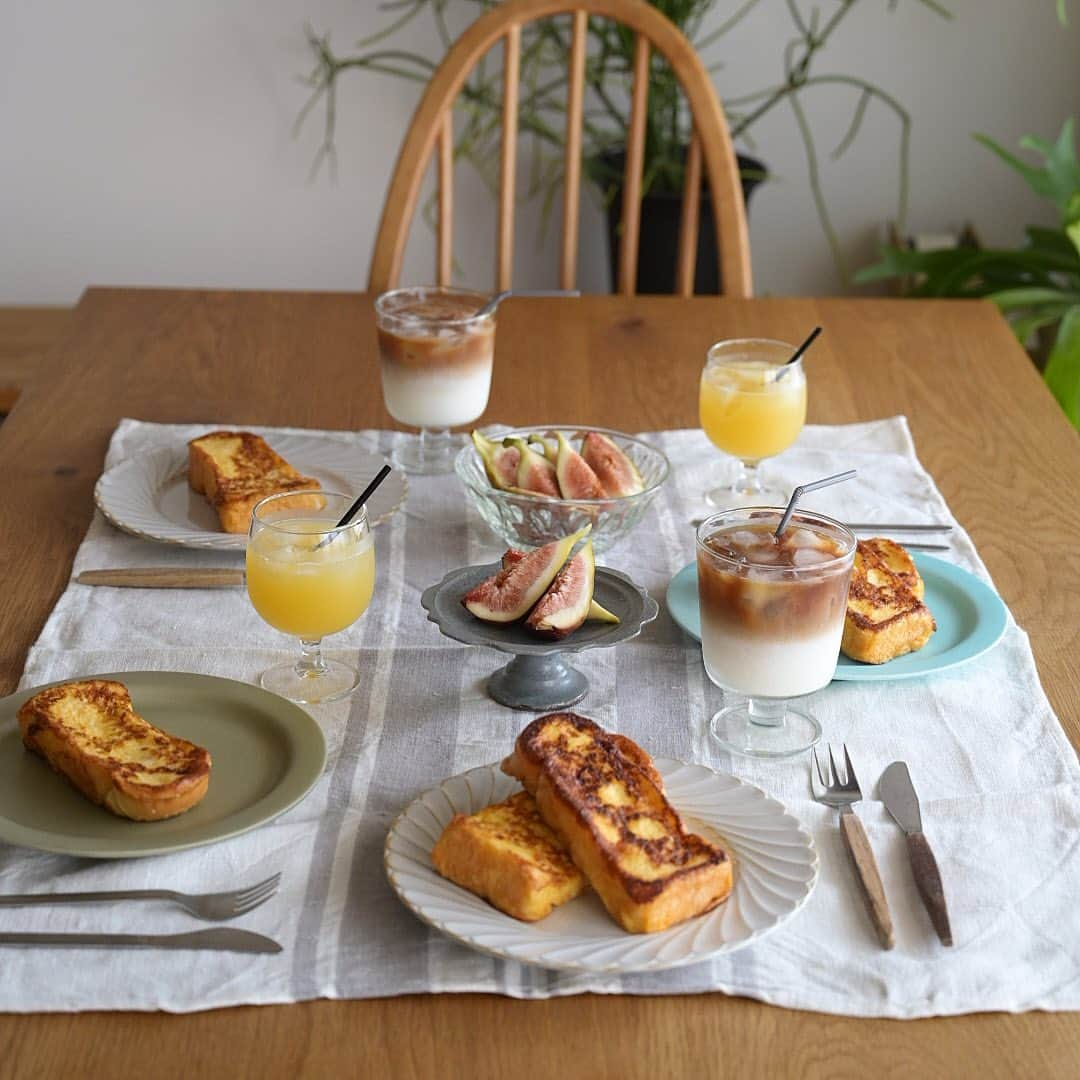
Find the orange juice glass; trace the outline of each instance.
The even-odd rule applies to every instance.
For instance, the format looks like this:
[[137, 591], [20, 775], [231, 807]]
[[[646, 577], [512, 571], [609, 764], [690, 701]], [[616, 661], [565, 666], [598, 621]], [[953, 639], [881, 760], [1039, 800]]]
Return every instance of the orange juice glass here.
[[249, 598], [259, 615], [276, 629], [301, 639], [300, 661], [275, 666], [262, 673], [260, 685], [289, 699], [304, 704], [334, 701], [354, 691], [359, 683], [356, 669], [321, 655], [322, 638], [350, 627], [367, 609], [374, 591], [375, 566], [374, 549], [365, 507], [346, 526], [335, 525], [353, 502], [347, 495], [320, 492], [322, 508], [298, 510], [290, 507], [292, 493], [264, 498], [253, 510], [246, 556], [246, 581]]
[[789, 493], [763, 485], [758, 470], [760, 462], [785, 450], [795, 441], [805, 422], [807, 397], [806, 381], [801, 359], [787, 364], [796, 347], [783, 342], [766, 339], [736, 339], [716, 343], [709, 349], [700, 382], [699, 405], [701, 426], [712, 443], [738, 460], [739, 470], [733, 484], [710, 491], [705, 498], [714, 506], [725, 507], [755, 503], [785, 503]]

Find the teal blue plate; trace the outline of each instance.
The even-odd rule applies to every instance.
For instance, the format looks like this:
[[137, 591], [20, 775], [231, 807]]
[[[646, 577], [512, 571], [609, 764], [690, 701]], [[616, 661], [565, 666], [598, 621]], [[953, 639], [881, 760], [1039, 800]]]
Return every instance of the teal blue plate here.
[[[854, 681], [882, 681], [919, 677], [963, 664], [985, 653], [1001, 639], [1007, 624], [1007, 608], [992, 588], [966, 570], [930, 555], [911, 553], [925, 584], [925, 602], [935, 618], [937, 629], [923, 649], [880, 665], [863, 664], [840, 654], [834, 679]], [[700, 642], [700, 620], [698, 606], [696, 561], [684, 567], [672, 578], [667, 591], [667, 606], [674, 622]]]

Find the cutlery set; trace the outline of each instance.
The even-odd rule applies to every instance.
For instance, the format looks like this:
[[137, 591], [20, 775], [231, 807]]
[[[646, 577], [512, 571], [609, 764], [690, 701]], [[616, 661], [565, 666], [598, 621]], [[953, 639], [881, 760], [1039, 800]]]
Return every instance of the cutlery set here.
[[[893, 949], [895, 940], [890, 911], [874, 855], [864, 828], [851, 807], [863, 797], [850, 755], [845, 743], [843, 748], [845, 773], [843, 778], [830, 746], [828, 750], [828, 761], [824, 766], [815, 747], [809, 774], [815, 800], [840, 811], [840, 828], [857, 873], [870, 916], [883, 949]], [[919, 803], [906, 762], [896, 761], [886, 768], [879, 782], [879, 793], [887, 810], [906, 835], [911, 866], [915, 882], [934, 928], [943, 945], [952, 947], [953, 941], [942, 881], [935, 857], [923, 832]]]
[[[251, 887], [210, 894], [191, 894], [162, 889], [58, 893], [0, 894], [0, 907], [53, 905], [58, 904], [166, 900], [176, 904], [195, 917], [208, 921], [225, 921], [246, 914], [265, 903], [276, 893], [281, 877], [279, 873]], [[269, 937], [242, 929], [222, 927], [186, 933], [157, 935], [100, 933], [0, 932], [0, 946], [101, 947], [130, 947], [213, 950], [258, 953], [280, 953], [283, 947]]]

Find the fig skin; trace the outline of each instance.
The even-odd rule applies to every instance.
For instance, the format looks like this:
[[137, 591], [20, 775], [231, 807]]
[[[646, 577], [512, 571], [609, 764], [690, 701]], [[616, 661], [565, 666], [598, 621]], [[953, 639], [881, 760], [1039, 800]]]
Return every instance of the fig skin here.
[[604, 499], [607, 494], [597, 475], [584, 458], [573, 449], [563, 434], [559, 432], [557, 436], [558, 450], [556, 469], [557, 480], [561, 494], [564, 499]]
[[635, 495], [644, 490], [644, 483], [635, 465], [612, 439], [597, 432], [588, 432], [583, 439], [581, 456], [597, 476], [607, 496], [614, 498]]

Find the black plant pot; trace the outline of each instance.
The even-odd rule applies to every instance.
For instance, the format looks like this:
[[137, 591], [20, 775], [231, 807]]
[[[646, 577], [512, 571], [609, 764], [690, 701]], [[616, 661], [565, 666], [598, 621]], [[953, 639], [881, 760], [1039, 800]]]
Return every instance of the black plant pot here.
[[[681, 193], [650, 193], [642, 199], [636, 291], [640, 294], [672, 294], [675, 289], [678, 240], [682, 203]], [[713, 208], [707, 189], [703, 182], [701, 195], [694, 293], [715, 295], [721, 292]], [[612, 283], [617, 282], [622, 220], [622, 190], [620, 187], [608, 208], [609, 251]], [[742, 181], [744, 201], [748, 208], [751, 193], [769, 175], [765, 165], [756, 159], [740, 154], [737, 159]], [[623, 158], [621, 154], [606, 155], [605, 166], [621, 176]]]

